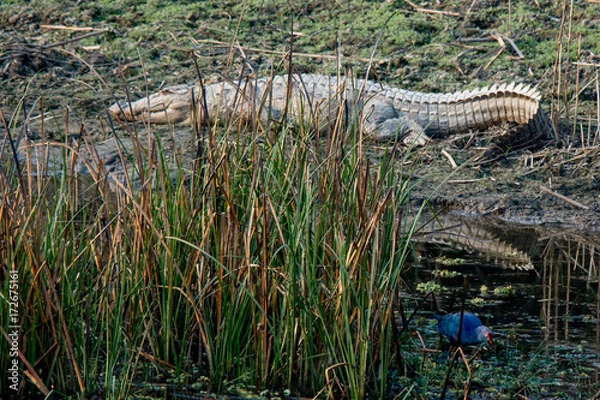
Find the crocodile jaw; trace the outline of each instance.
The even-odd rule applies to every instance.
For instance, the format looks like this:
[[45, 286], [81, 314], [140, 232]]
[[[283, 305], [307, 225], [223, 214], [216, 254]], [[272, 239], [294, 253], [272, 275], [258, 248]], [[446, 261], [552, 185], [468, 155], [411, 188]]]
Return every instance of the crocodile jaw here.
[[193, 90], [190, 86], [184, 85], [169, 87], [147, 97], [131, 103], [125, 102], [118, 102], [111, 106], [108, 110], [111, 115], [116, 119], [120, 121], [146, 121], [152, 124], [190, 124], [193, 115], [192, 104]]

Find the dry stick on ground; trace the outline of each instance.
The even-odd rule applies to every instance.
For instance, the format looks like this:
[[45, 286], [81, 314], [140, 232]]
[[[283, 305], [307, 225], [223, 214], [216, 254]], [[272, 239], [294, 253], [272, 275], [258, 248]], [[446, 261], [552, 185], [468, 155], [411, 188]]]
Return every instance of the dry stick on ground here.
[[581, 208], [585, 210], [589, 210], [591, 208], [590, 207], [576, 201], [566, 196], [560, 194], [542, 185], [540, 185], [540, 189], [543, 191], [563, 200], [577, 207]]
[[415, 11], [424, 13], [433, 14], [438, 14], [451, 16], [456, 17], [460, 17], [463, 16], [459, 13], [447, 11], [443, 11], [428, 9], [420, 7], [413, 3], [408, 0], [406, 0], [407, 3], [414, 8]]
[[476, 77], [480, 75], [481, 71], [487, 71], [488, 69], [503, 52], [504, 51], [506, 47], [502, 40], [499, 40], [501, 47], [490, 53], [488, 54], [492, 54], [492, 58], [484, 67], [480, 66], [475, 69], [471, 72], [469, 76], [472, 77]]
[[[572, 163], [583, 158], [589, 157], [593, 157], [598, 158], [594, 155], [598, 149], [587, 148], [583, 149], [577, 150], [577, 152], [581, 151], [582, 153], [575, 156], [566, 160], [553, 164], [553, 168], [557, 168], [563, 165]], [[523, 177], [532, 173], [538, 172], [538, 171], [546, 166], [545, 161], [542, 161], [539, 166], [521, 174], [517, 177]], [[569, 154], [570, 153], [564, 150], [561, 154], [565, 153]], [[542, 157], [553, 157], [550, 154]]]
[[503, 52], [504, 51], [506, 47], [504, 41], [502, 40], [498, 37], [499, 39], [498, 41], [501, 47], [495, 51], [495, 53], [492, 57], [492, 58], [483, 68], [484, 71], [487, 71], [489, 68]]
[[452, 167], [452, 169], [456, 169], [457, 167], [457, 165], [452, 156], [444, 149], [441, 152], [449, 161]]
[[83, 35], [78, 36], [74, 38], [60, 42], [54, 44], [43, 46], [43, 48], [48, 49], [65, 45], [66, 44], [72, 43], [90, 37], [99, 35], [108, 32], [108, 29], [103, 29], [103, 30], [91, 32]]
[[462, 57], [469, 53], [479, 50], [474, 47], [470, 46], [465, 46], [461, 45], [461, 47], [467, 47], [452, 59], [452, 63], [457, 69], [462, 76], [466, 75], [464, 71], [460, 65], [460, 61]]
[[450, 184], [467, 184], [480, 182], [487, 178], [477, 178], [475, 179], [466, 179], [448, 180], [447, 183]]
[[503, 40], [508, 42], [509, 43], [513, 50], [517, 55], [518, 59], [524, 59], [525, 57], [521, 50], [518, 47], [514, 41], [510, 38], [503, 35], [493, 35], [491, 36], [497, 40], [499, 40], [497, 38], [503, 39]]
[[106, 31], [106, 29], [100, 29], [89, 27], [68, 26], [62, 25], [40, 25], [41, 30], [42, 29], [57, 30], [61, 30], [82, 31]]
[[572, 65], [579, 66], [589, 67], [600, 68], [600, 64], [584, 62], [573, 62]]
[[[505, 42], [508, 42], [513, 50], [517, 55], [517, 59], [523, 59], [524, 55], [513, 40], [503, 35], [491, 35], [491, 39], [495, 40], [499, 43], [500, 47], [492, 53], [492, 59], [483, 67], [483, 71], [487, 71], [491, 66], [504, 51], [507, 47]], [[464, 52], [461, 52], [457, 58], [463, 55]], [[477, 74], [478, 69], [476, 69], [473, 74]]]

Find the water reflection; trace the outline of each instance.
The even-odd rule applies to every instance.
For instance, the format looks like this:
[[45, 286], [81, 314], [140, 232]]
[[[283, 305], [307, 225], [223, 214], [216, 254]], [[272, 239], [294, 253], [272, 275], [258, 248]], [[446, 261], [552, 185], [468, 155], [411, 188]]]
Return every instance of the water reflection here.
[[[598, 293], [600, 293], [600, 283], [599, 246], [600, 240], [598, 236], [575, 231], [559, 231], [555, 230], [540, 236], [539, 242], [543, 245], [542, 255], [543, 293], [545, 300], [543, 312], [549, 326], [553, 322], [555, 326], [553, 340], [559, 340], [559, 330], [565, 339], [569, 339], [569, 324], [572, 319], [576, 319], [582, 312], [582, 306], [588, 314], [582, 316], [588, 320], [592, 318], [596, 319], [596, 343], [600, 342], [600, 311], [598, 307]], [[582, 284], [574, 286], [584, 291], [573, 290], [575, 280]], [[594, 297], [596, 298], [596, 304], [587, 302]], [[595, 315], [591, 314], [595, 308]]]
[[[421, 228], [416, 236], [416, 248], [419, 255], [416, 287], [419, 282], [434, 282], [442, 287], [438, 297], [444, 311], [458, 311], [460, 301], [452, 301], [452, 294], [463, 290], [463, 275], [468, 276], [467, 308], [483, 316], [485, 325], [492, 325], [508, 344], [525, 352], [542, 353], [566, 368], [576, 365], [585, 373], [578, 385], [584, 384], [590, 387], [600, 384], [600, 233], [555, 227], [521, 226], [507, 223], [491, 218], [476, 218], [459, 215], [446, 214], [435, 218], [422, 218]], [[445, 271], [458, 272], [458, 277]], [[565, 381], [566, 386], [574, 383]]]

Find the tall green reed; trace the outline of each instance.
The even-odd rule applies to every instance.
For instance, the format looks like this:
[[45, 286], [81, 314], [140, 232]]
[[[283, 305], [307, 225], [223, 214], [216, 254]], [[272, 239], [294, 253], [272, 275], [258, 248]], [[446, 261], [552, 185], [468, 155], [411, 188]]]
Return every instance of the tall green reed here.
[[[355, 398], [384, 394], [392, 355], [394, 305], [404, 264], [409, 252], [410, 227], [403, 226], [409, 189], [393, 150], [376, 162], [366, 157], [362, 138], [355, 128], [336, 129], [326, 138], [313, 138], [308, 125], [285, 126], [264, 132], [255, 128], [238, 133], [234, 122], [224, 128], [211, 128], [202, 159], [194, 171], [182, 159], [172, 164], [152, 131], [140, 133], [132, 148], [120, 148], [123, 159], [131, 158], [126, 179], [108, 188], [109, 174], [101, 162], [88, 162], [91, 175], [80, 175], [70, 167], [80, 155], [79, 147], [66, 146], [60, 174], [54, 173], [52, 194], [29, 178], [23, 192], [12, 174], [2, 176], [1, 189], [6, 199], [1, 212], [3, 270], [14, 268], [19, 271], [22, 307], [21, 352], [40, 376], [26, 375], [23, 393], [73, 393], [83, 397], [98, 391], [111, 398], [124, 398], [133, 391], [133, 383], [156, 379], [158, 374], [172, 369], [183, 373], [197, 364], [209, 376], [213, 391], [221, 391], [228, 382]], [[86, 202], [77, 186], [95, 195]]]

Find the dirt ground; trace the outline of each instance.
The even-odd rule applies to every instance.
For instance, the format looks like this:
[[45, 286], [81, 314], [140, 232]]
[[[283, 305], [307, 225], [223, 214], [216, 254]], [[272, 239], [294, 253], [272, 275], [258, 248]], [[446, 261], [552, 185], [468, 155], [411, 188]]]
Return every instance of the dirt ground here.
[[[139, 6], [135, 1], [114, 2], [112, 6], [70, 1], [45, 4], [9, 2], [0, 7], [0, 107], [12, 134], [22, 144], [41, 140], [76, 141], [82, 136], [90, 143], [100, 143], [99, 157], [114, 158], [113, 133], [105, 108], [126, 97], [126, 86], [133, 100], [164, 86], [197, 81], [196, 59], [201, 74], [213, 81], [222, 75], [238, 76], [244, 56], [248, 67], [260, 76], [283, 64], [283, 51], [289, 43], [289, 14], [296, 13], [294, 42], [295, 62], [299, 72], [333, 73], [336, 67], [335, 56], [340, 41], [349, 62], [343, 65], [363, 74], [373, 46], [378, 43], [370, 77], [398, 87], [424, 91], [447, 92], [514, 80], [539, 86], [558, 135], [541, 148], [516, 150], [497, 160], [482, 161], [481, 156], [495, 144], [490, 138], [503, 132], [474, 133], [438, 140], [410, 157], [406, 169], [416, 184], [413, 194], [415, 205], [429, 198], [436, 205], [470, 213], [495, 215], [502, 219], [527, 224], [566, 225], [594, 230], [600, 229], [600, 156], [597, 113], [599, 49], [594, 46], [593, 27], [600, 25], [600, 5], [584, 1], [572, 14], [561, 15], [562, 9], [550, 2], [457, 1], [442, 5], [432, 2], [341, 2], [330, 5], [316, 0], [290, 9], [263, 1], [244, 9], [240, 2], [182, 2], [182, 9], [170, 8], [172, 2], [158, 1]], [[152, 131], [172, 139], [169, 146], [194, 150], [191, 128], [181, 128], [173, 132], [161, 127]], [[375, 15], [372, 29], [364, 34], [354, 22]], [[4, 166], [7, 155], [6, 127], [0, 123]], [[323, 26], [323, 18], [331, 18], [335, 27], [329, 32]], [[568, 20], [574, 21], [579, 30], [568, 31]], [[516, 50], [522, 47], [530, 50], [522, 59]], [[563, 50], [565, 54], [557, 68], [552, 67]], [[114, 130], [128, 140], [122, 127], [115, 126]], [[506, 39], [510, 32], [516, 46]], [[512, 17], [505, 17], [510, 4]], [[377, 40], [382, 27], [387, 32]]]

